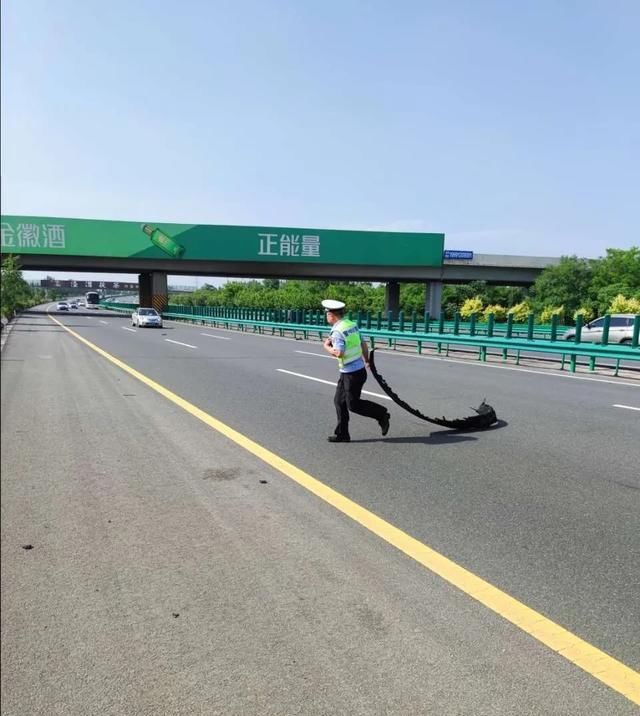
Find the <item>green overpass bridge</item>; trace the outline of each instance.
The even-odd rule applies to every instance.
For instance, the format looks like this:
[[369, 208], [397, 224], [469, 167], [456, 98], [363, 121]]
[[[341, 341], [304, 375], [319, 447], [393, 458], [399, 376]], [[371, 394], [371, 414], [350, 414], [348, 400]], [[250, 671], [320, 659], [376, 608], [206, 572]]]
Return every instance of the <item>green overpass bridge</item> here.
[[400, 282], [425, 282], [425, 309], [435, 316], [440, 310], [443, 283], [461, 283], [479, 280], [505, 285], [531, 285], [545, 267], [559, 262], [560, 258], [480, 255], [462, 251], [444, 251], [444, 233], [393, 232], [249, 226], [192, 225], [151, 222], [147, 223], [35, 216], [2, 215], [2, 254], [18, 254], [24, 270], [45, 270], [139, 274], [139, 303], [164, 310], [168, 296], [167, 274], [237, 277], [378, 281], [387, 283], [387, 310], [398, 311]]

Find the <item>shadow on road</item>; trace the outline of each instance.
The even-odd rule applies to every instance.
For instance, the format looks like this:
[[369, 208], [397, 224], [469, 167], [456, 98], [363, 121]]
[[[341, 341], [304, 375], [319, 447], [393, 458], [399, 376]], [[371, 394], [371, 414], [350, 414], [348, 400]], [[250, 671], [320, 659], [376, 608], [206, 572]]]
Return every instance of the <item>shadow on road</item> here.
[[467, 433], [483, 433], [492, 432], [502, 428], [508, 426], [508, 422], [503, 420], [498, 420], [498, 422], [489, 428], [484, 430], [471, 430], [467, 431], [449, 430], [436, 431], [424, 436], [388, 437], [373, 438], [369, 439], [352, 440], [351, 443], [379, 443], [402, 444], [454, 445], [462, 442], [473, 441], [479, 439]]
[[424, 436], [388, 437], [355, 440], [351, 440], [351, 443], [374, 443], [397, 444], [425, 444], [429, 445], [444, 444], [457, 444], [462, 442], [478, 440], [477, 438], [458, 434], [453, 431], [447, 431], [443, 433], [433, 433]]

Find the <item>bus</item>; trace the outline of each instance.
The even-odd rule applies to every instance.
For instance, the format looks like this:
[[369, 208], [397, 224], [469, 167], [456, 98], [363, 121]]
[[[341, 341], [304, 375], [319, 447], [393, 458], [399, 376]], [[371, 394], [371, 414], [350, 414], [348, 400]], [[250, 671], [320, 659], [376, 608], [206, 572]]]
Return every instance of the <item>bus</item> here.
[[85, 302], [87, 308], [99, 308], [99, 304], [100, 298], [99, 292], [95, 291], [90, 291], [85, 294]]

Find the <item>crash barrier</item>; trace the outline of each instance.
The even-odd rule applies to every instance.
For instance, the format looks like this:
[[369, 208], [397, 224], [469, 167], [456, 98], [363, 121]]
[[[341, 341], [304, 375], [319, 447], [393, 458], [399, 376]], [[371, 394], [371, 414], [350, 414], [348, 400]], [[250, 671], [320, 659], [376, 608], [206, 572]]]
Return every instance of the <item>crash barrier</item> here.
[[[491, 351], [497, 351], [504, 362], [512, 357], [519, 366], [522, 353], [536, 353], [556, 356], [561, 363], [562, 370], [568, 362], [570, 372], [575, 372], [579, 357], [588, 359], [589, 370], [595, 371], [598, 360], [613, 361], [614, 374], [618, 375], [621, 361], [631, 361], [640, 362], [640, 350], [637, 345], [640, 329], [640, 316], [636, 316], [632, 344], [608, 344], [606, 340], [600, 344], [580, 342], [581, 320], [576, 327], [576, 337], [568, 341], [556, 339], [524, 338], [505, 331], [505, 335], [497, 335], [490, 331], [485, 334], [464, 334], [444, 331], [444, 320], [442, 315], [435, 331], [416, 332], [362, 327], [373, 348], [382, 341], [394, 349], [403, 345], [414, 346], [419, 354], [428, 346], [433, 345], [438, 353], [448, 355], [452, 346], [460, 346], [477, 351], [479, 361], [485, 362]], [[165, 319], [182, 320], [226, 328], [235, 328], [242, 331], [249, 329], [261, 334], [266, 331], [283, 336], [287, 333], [306, 338], [317, 335], [320, 340], [327, 336], [328, 328], [326, 322], [314, 324], [284, 322], [259, 318], [209, 315], [219, 309], [211, 307], [170, 306], [162, 314]], [[136, 308], [136, 304], [105, 303], [101, 305], [112, 310], [129, 313]]]
[[[401, 310], [396, 321], [391, 313], [359, 311], [347, 314], [349, 318], [357, 322], [360, 328], [416, 333], [452, 333], [456, 335], [477, 335], [513, 337], [522, 337], [528, 340], [537, 339], [560, 340], [568, 329], [576, 328], [579, 332], [583, 325], [583, 319], [579, 316], [575, 327], [561, 324], [558, 316], [554, 316], [549, 324], [535, 324], [533, 313], [529, 314], [524, 323], [517, 323], [511, 313], [505, 322], [497, 322], [494, 315], [490, 315], [485, 323], [478, 320], [479, 314], [473, 314], [468, 321], [463, 321], [460, 314], [456, 313], [453, 320], [445, 320], [443, 312], [438, 318], [433, 318], [427, 313], [421, 317], [414, 311], [408, 316]], [[232, 307], [170, 305], [165, 309], [173, 313], [260, 322], [271, 322], [310, 326], [321, 326], [327, 324], [322, 310], [285, 309], [263, 309]], [[638, 346], [638, 330], [640, 326], [640, 316], [636, 316], [634, 346]], [[119, 303], [114, 305], [133, 311], [138, 304], [126, 303]], [[602, 344], [607, 346], [609, 329], [607, 318]], [[576, 334], [576, 342], [580, 342], [580, 335]]]

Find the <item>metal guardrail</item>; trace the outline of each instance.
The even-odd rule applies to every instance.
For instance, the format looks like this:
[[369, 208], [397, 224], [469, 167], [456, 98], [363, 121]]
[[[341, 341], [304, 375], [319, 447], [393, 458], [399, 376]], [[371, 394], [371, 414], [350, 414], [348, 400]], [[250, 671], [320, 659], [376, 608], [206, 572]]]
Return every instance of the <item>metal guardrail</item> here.
[[[570, 372], [575, 372], [578, 356], [588, 358], [590, 371], [596, 370], [598, 358], [615, 361], [614, 375], [618, 375], [621, 361], [640, 361], [640, 350], [638, 346], [638, 334], [640, 330], [640, 316], [636, 316], [633, 345], [614, 345], [580, 342], [581, 321], [578, 321], [575, 340], [565, 341], [553, 338], [537, 339], [533, 337], [531, 325], [528, 326], [526, 338], [515, 336], [507, 330], [504, 335], [474, 333], [462, 334], [454, 330], [450, 332], [445, 331], [443, 318], [437, 324], [438, 331], [418, 332], [385, 328], [362, 327], [373, 346], [379, 340], [386, 341], [390, 348], [401, 344], [415, 345], [417, 352], [421, 353], [425, 345], [433, 344], [439, 354], [445, 351], [448, 356], [450, 345], [470, 347], [478, 350], [478, 360], [485, 362], [490, 348], [500, 351], [503, 360], [508, 360], [510, 351], [515, 358], [516, 366], [520, 363], [521, 353], [545, 353], [560, 357], [562, 370], [568, 360]], [[305, 338], [317, 333], [320, 339], [328, 333], [326, 322], [318, 323], [293, 323], [249, 317], [237, 317], [209, 315], [213, 307], [180, 307], [187, 310], [172, 310], [178, 307], [170, 305], [163, 313], [164, 318], [218, 325], [228, 328], [234, 326], [243, 331], [248, 327], [258, 334], [270, 329], [272, 336], [277, 332], [282, 336], [287, 331], [297, 336], [300, 332]], [[128, 313], [136, 308], [137, 304], [116, 304], [104, 303], [105, 308]]]

